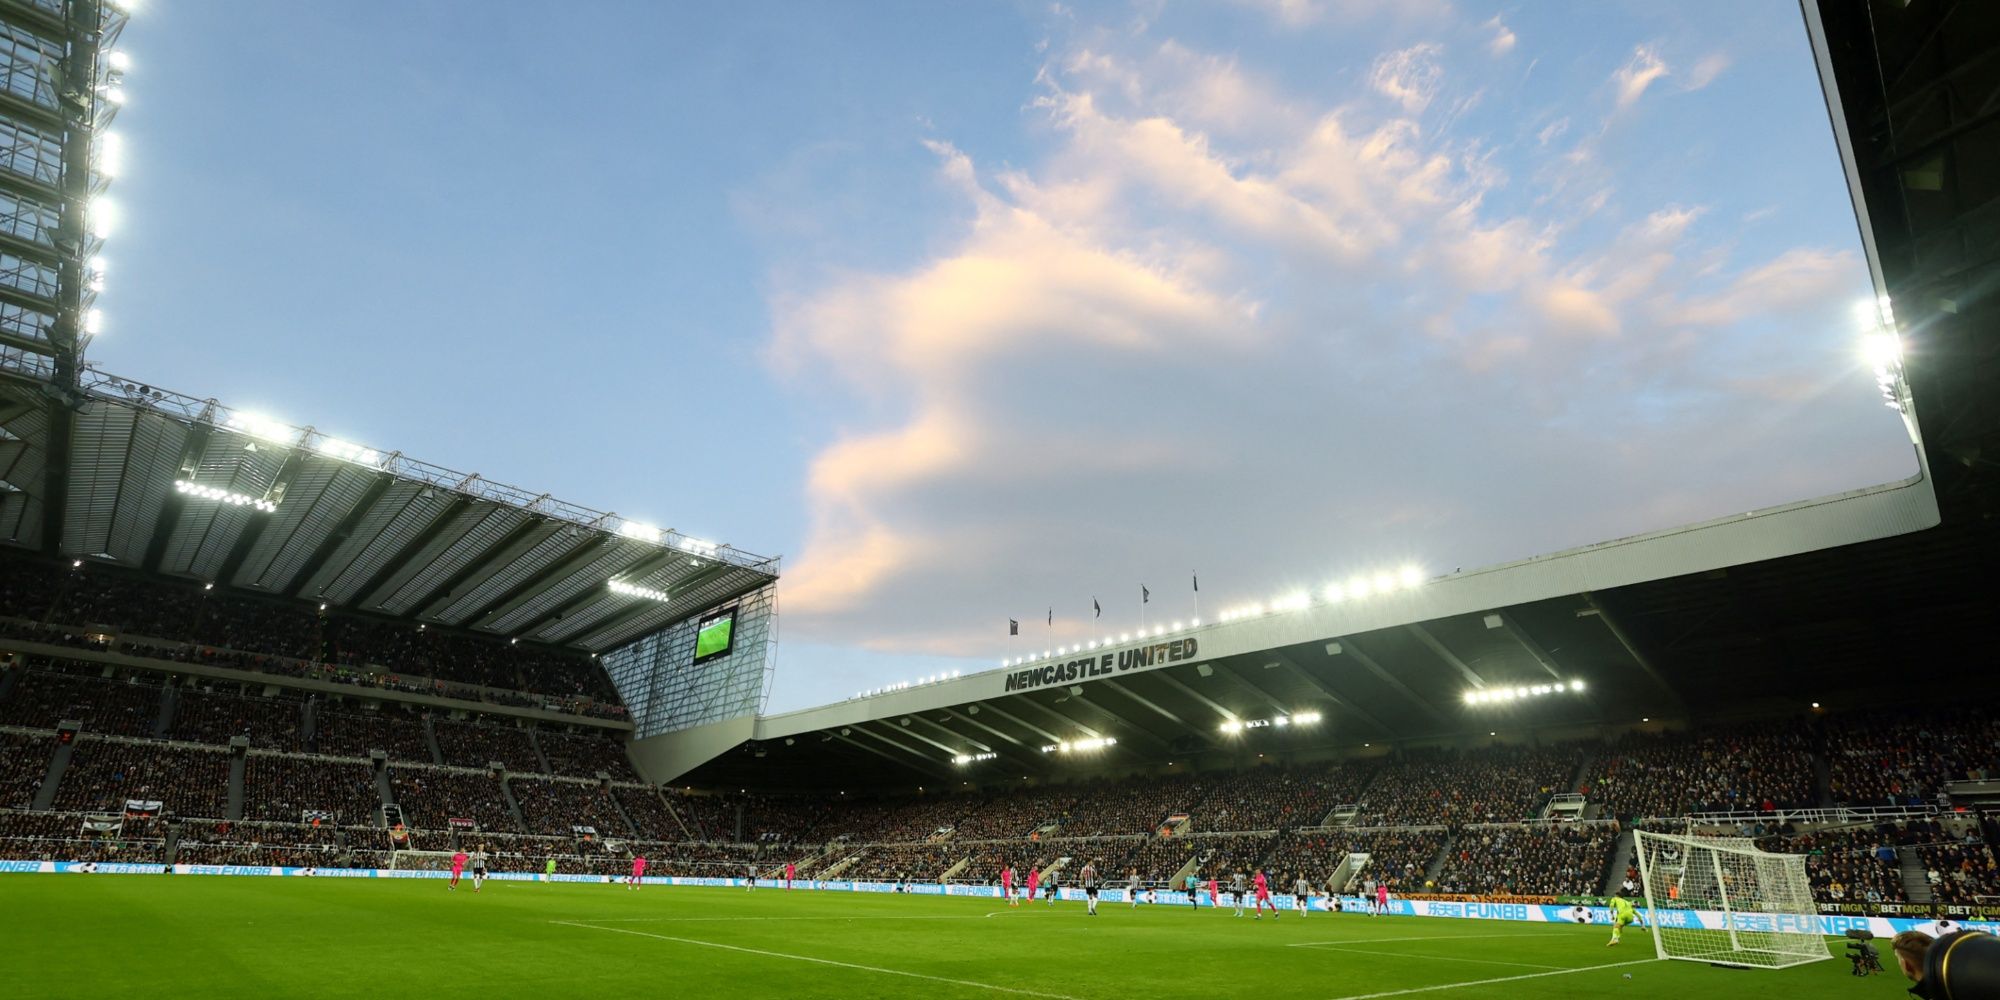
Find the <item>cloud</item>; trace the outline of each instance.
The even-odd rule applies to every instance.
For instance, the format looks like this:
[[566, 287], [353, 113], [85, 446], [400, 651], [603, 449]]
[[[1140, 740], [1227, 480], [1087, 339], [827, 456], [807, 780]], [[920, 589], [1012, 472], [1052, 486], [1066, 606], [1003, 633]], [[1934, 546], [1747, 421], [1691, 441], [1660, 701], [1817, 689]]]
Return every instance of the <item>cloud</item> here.
[[1405, 112], [1413, 115], [1422, 113], [1434, 98], [1443, 79], [1443, 71], [1438, 62], [1443, 47], [1434, 43], [1424, 43], [1386, 54], [1377, 58], [1370, 72], [1370, 84], [1373, 89], [1400, 105]]
[[1730, 58], [1724, 53], [1714, 53], [1699, 60], [1689, 72], [1684, 89], [1688, 91], [1700, 90], [1706, 87], [1722, 74], [1731, 64]]
[[1497, 15], [1482, 25], [1491, 31], [1492, 35], [1487, 45], [1488, 52], [1497, 57], [1506, 55], [1514, 49], [1518, 40], [1516, 35]]
[[1613, 74], [1612, 80], [1616, 94], [1616, 107], [1621, 111], [1629, 109], [1655, 81], [1669, 74], [1668, 66], [1651, 45], [1636, 46], [1631, 60]]
[[[1866, 278], [1850, 251], [1786, 247], [1731, 271], [1725, 246], [1703, 241], [1704, 205], [1614, 202], [1616, 136], [1561, 147], [1565, 117], [1497, 161], [1488, 136], [1462, 140], [1419, 122], [1449, 84], [1440, 45], [1402, 46], [1373, 61], [1369, 84], [1388, 101], [1319, 103], [1283, 92], [1226, 57], [1184, 44], [1093, 38], [1090, 45], [1056, 46], [1029, 107], [1048, 140], [1039, 155], [991, 167], [951, 143], [932, 139], [936, 183], [959, 203], [920, 262], [895, 270], [841, 271], [775, 304], [771, 362], [799, 384], [847, 402], [847, 423], [825, 429], [806, 483], [810, 533], [785, 575], [789, 635], [892, 652], [984, 656], [1004, 649], [1004, 620], [1058, 612], [1051, 644], [1095, 637], [1084, 608], [1130, 589], [1201, 570], [1206, 591], [1243, 594], [1386, 560], [1472, 566], [1653, 528], [1664, 495], [1692, 519], [1771, 500], [1704, 446], [1748, 447], [1725, 432], [1778, 400], [1802, 400], [1791, 365], [1734, 364], [1772, 338], [1741, 326], [1807, 314]], [[1633, 99], [1667, 70], [1634, 56]], [[1661, 426], [1680, 427], [1670, 442], [1675, 468], [1659, 468]]]

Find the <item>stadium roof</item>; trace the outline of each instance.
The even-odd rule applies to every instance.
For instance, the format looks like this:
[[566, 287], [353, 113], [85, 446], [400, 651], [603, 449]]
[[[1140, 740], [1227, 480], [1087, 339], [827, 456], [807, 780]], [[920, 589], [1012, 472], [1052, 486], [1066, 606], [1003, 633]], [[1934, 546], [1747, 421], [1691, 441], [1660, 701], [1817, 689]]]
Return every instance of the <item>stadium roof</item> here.
[[[1836, 710], [1909, 697], [1991, 698], [1989, 633], [2000, 553], [2000, 341], [1994, 299], [2000, 272], [2000, 76], [1989, 71], [2000, 34], [2000, 4], [1822, 0], [1805, 11], [1871, 269], [1901, 333], [1903, 393], [1922, 470], [1913, 480], [1444, 578], [1367, 602], [1326, 603], [1146, 640], [1195, 639], [1195, 653], [1160, 665], [1118, 670], [1118, 654], [1141, 644], [1113, 642], [1110, 673], [1050, 680], [1031, 663], [830, 706], [659, 737], [639, 757], [695, 786], [790, 788], [949, 786], [1198, 761], [1428, 738], [1516, 737], [1528, 731], [1803, 710], [1814, 701]], [[1111, 747], [1076, 749], [1076, 740], [1113, 737]], [[1494, 692], [1526, 686], [1528, 695], [1501, 700]], [[1306, 725], [1288, 721], [1302, 711], [1323, 717]], [[1272, 724], [1224, 732], [1227, 722]], [[995, 756], [955, 765], [957, 754]]]
[[[611, 649], [776, 578], [778, 561], [420, 461], [396, 452], [384, 452], [88, 368], [75, 398], [55, 390], [47, 363], [30, 355], [0, 355], [0, 542], [377, 614], [596, 652]], [[637, 590], [613, 591], [613, 580]]]

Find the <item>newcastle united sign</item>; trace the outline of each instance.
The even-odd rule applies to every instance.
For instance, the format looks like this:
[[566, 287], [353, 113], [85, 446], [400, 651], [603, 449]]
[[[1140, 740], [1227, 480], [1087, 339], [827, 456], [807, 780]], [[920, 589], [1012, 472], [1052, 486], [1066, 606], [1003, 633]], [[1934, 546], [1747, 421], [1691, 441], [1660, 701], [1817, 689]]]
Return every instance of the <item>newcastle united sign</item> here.
[[1009, 693], [1030, 690], [1045, 686], [1103, 677], [1130, 670], [1192, 660], [1198, 655], [1198, 640], [1192, 636], [1128, 649], [1090, 653], [1067, 661], [1058, 661], [1011, 672], [1006, 676], [1004, 690]]

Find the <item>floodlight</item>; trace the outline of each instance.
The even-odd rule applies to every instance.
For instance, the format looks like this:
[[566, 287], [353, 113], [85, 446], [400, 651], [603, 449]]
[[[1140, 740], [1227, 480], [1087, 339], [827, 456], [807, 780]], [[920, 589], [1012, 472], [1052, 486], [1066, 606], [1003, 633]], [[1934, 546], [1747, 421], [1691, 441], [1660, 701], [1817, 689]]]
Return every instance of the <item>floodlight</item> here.
[[103, 91], [105, 100], [114, 105], [123, 105], [126, 101], [126, 93], [122, 87], [116, 86], [108, 86]]
[[104, 274], [108, 270], [106, 258], [101, 255], [94, 255], [87, 261], [87, 266], [93, 273]]
[[96, 169], [99, 174], [107, 178], [115, 178], [121, 174], [124, 156], [122, 137], [119, 133], [107, 132], [98, 138]]
[[1386, 593], [1393, 591], [1397, 586], [1397, 578], [1394, 574], [1383, 572], [1376, 575], [1374, 579], [1374, 585], [1377, 592]]
[[1119, 638], [1120, 643], [1130, 641], [1131, 637], [1130, 633], [1122, 633]]
[[642, 541], [656, 544], [660, 542], [664, 534], [662, 530], [656, 526], [637, 521], [623, 521], [617, 531], [622, 536]]
[[114, 51], [106, 54], [106, 62], [111, 69], [122, 73], [129, 70], [131, 62], [129, 55], [122, 51]]
[[1170, 631], [1179, 631], [1183, 629], [1182, 623], [1176, 620], [1170, 627]]
[[103, 325], [103, 317], [102, 310], [94, 308], [85, 312], [82, 325], [85, 333], [93, 336], [101, 333]]
[[1572, 692], [1580, 692], [1584, 690], [1585, 685], [1583, 681], [1579, 679], [1575, 679], [1570, 682], [1569, 687]]
[[118, 210], [115, 202], [104, 196], [94, 197], [88, 204], [87, 214], [92, 234], [99, 239], [108, 238], [115, 229], [118, 221]]
[[1345, 596], [1345, 589], [1338, 583], [1333, 583], [1326, 586], [1323, 592], [1324, 600], [1329, 603], [1337, 603], [1343, 600]]
[[1298, 713], [1292, 716], [1292, 720], [1297, 723], [1304, 724], [1313, 724], [1322, 721], [1322, 713], [1315, 711], [1312, 712]]
[[1371, 592], [1371, 584], [1367, 577], [1357, 576], [1350, 579], [1347, 586], [1348, 595], [1355, 598], [1364, 598], [1369, 596]]
[[1463, 696], [1464, 704], [1471, 705], [1479, 703], [1479, 693], [1472, 691], [1466, 691]]
[[1404, 588], [1415, 588], [1423, 582], [1423, 573], [1419, 567], [1412, 565], [1406, 565], [1399, 570], [1399, 579]]
[[1200, 627], [1201, 623], [1201, 619], [1198, 617], [1196, 617], [1191, 620], [1191, 627]]
[[1288, 726], [1291, 720], [1287, 717], [1283, 716], [1277, 716], [1272, 721], [1273, 725], [1280, 727]]
[[1863, 339], [1863, 357], [1872, 365], [1879, 368], [1888, 368], [1899, 363], [1901, 359], [1901, 348], [1899, 338], [1893, 333], [1874, 333]]

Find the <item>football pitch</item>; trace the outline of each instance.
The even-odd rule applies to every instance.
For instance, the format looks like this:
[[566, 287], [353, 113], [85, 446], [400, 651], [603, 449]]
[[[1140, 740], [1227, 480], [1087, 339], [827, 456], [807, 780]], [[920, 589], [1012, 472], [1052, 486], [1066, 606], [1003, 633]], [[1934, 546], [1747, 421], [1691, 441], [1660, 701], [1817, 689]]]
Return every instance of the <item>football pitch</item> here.
[[276, 996], [482, 998], [530, 996], [785, 998], [893, 997], [1082, 1000], [1142, 997], [1249, 996], [1300, 1000], [1661, 997], [1725, 1000], [1825, 995], [1896, 998], [1907, 984], [1892, 973], [1856, 982], [1841, 959], [1774, 973], [1655, 961], [1648, 933], [1628, 930], [1624, 945], [1606, 948], [1607, 928], [1427, 918], [1316, 914], [1257, 920], [1205, 908], [1105, 905], [1091, 918], [1079, 901], [1009, 907], [988, 899], [652, 886], [638, 891], [600, 884], [488, 882], [483, 892], [447, 891], [442, 881], [230, 877], [9, 875], [0, 886], [0, 996], [37, 998], [136, 995], [214, 999]]

